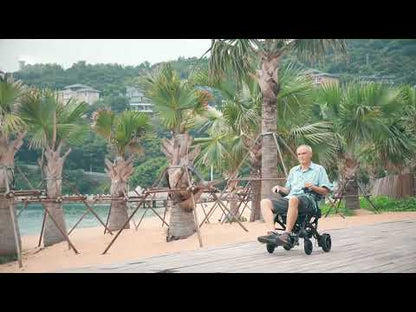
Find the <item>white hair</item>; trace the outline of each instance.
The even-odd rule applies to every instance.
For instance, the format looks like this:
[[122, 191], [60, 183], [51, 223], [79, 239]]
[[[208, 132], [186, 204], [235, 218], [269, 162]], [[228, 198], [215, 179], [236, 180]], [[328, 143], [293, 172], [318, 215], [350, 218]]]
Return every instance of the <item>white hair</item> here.
[[296, 150], [297, 152], [299, 148], [303, 147], [306, 148], [312, 155], [312, 150], [311, 146], [303, 144], [303, 145], [298, 146]]

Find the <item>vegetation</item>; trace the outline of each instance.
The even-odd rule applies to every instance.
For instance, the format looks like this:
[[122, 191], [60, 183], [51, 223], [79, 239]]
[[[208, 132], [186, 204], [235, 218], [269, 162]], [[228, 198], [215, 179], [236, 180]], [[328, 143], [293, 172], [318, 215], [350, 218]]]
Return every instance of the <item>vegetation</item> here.
[[[358, 181], [366, 183], [388, 174], [399, 173], [416, 165], [414, 145], [411, 138], [416, 136], [416, 129], [415, 64], [416, 40], [372, 40], [346, 39], [347, 56], [343, 57], [330, 51], [320, 59], [299, 56], [296, 49], [285, 51], [280, 60], [279, 84], [281, 88], [277, 94], [277, 121], [275, 127], [292, 148], [301, 143], [309, 143], [317, 152], [313, 160], [326, 165], [332, 179], [337, 178], [342, 169], [336, 160], [353, 145], [355, 161], [359, 162], [356, 172]], [[247, 111], [254, 110], [258, 116], [261, 111], [262, 91], [251, 75], [241, 75], [241, 81], [232, 72], [259, 68], [261, 60], [254, 58], [250, 60], [250, 47], [243, 42], [218, 42], [212, 52], [226, 51], [225, 43], [236, 45], [232, 55], [224, 58], [214, 66], [215, 58], [180, 58], [169, 63], [179, 82], [189, 79], [189, 86], [200, 91], [209, 91], [210, 97], [205, 99], [222, 120], [228, 116], [228, 123], [241, 145], [224, 137], [215, 144], [224, 152], [213, 151], [214, 145], [210, 145], [211, 155], [217, 158], [216, 163], [208, 161], [205, 151], [196, 165], [207, 180], [210, 176], [210, 166], [214, 165], [214, 173], [217, 179], [227, 170], [227, 154], [241, 146], [245, 152], [249, 145], [241, 139], [241, 134], [249, 135], [252, 141], [261, 129], [242, 129], [235, 120], [244, 123], [238, 116], [248, 117]], [[23, 85], [40, 88], [61, 89], [66, 85], [82, 83], [102, 91], [100, 102], [86, 108], [85, 115], [91, 118], [96, 111], [105, 110], [120, 114], [128, 108], [125, 92], [127, 86], [144, 86], [143, 77], [154, 74], [167, 65], [163, 63], [151, 65], [147, 62], [134, 66], [123, 66], [115, 64], [100, 64], [92, 65], [81, 61], [66, 69], [54, 64], [25, 65], [23, 69], [13, 74], [15, 79], [21, 79], [21, 89]], [[86, 171], [105, 173], [105, 158], [115, 156], [105, 138], [92, 131], [85, 133], [83, 144], [70, 144], [72, 151], [65, 158], [62, 186], [62, 193], [98, 193], [110, 187], [104, 182], [88, 183]], [[149, 121], [155, 128], [154, 136], [142, 138], [141, 145], [145, 153], [135, 158], [133, 162], [134, 170], [129, 181], [130, 188], [139, 185], [145, 187], [150, 186], [157, 175], [166, 164], [160, 148], [162, 139], [171, 137], [171, 124], [177, 116], [188, 121], [187, 114], [180, 116], [161, 109], [172, 116], [163, 117], [161, 111]], [[309, 68], [340, 75], [342, 84], [338, 86], [340, 92], [325, 87], [314, 93], [312, 86], [302, 86], [301, 81], [290, 82], [291, 71], [284, 68], [296, 69], [299, 73]], [[371, 81], [371, 76], [380, 77], [387, 76], [394, 84], [388, 93], [395, 95], [387, 110], [381, 109], [382, 105], [359, 100], [379, 88], [380, 97], [386, 88], [373, 83], [359, 91], [356, 79], [360, 77]], [[38, 159], [42, 157], [42, 149], [30, 149], [32, 138], [22, 136], [23, 142], [16, 151], [16, 161], [19, 166], [33, 165], [38, 167]], [[189, 134], [200, 139], [203, 149], [207, 148], [215, 136], [207, 126], [201, 129], [189, 123], [186, 127]], [[219, 73], [227, 60], [233, 65], [220, 80], [200, 75], [210, 67]], [[278, 41], [257, 42], [256, 50], [270, 53], [281, 47]], [[27, 170], [26, 174], [35, 186], [43, 176], [39, 170]], [[316, 52], [323, 52], [318, 45], [313, 45], [311, 40], [309, 47], [300, 45], [298, 51], [306, 52], [310, 48]], [[338, 92], [339, 99], [336, 105], [327, 105], [325, 97], [332, 97]], [[283, 156], [288, 167], [294, 164], [292, 156], [283, 149]], [[15, 173], [17, 188], [27, 184], [19, 173]], [[255, 166], [253, 162], [244, 165], [242, 169], [248, 175]], [[17, 115], [12, 113], [13, 119], [6, 119], [22, 126]], [[297, 85], [300, 101], [291, 93]], [[238, 65], [235, 61], [239, 55], [246, 55]], [[11, 140], [18, 138], [18, 131], [10, 135]], [[279, 164], [277, 174], [283, 174], [283, 167]], [[238, 113], [237, 107], [246, 110]], [[220, 131], [230, 132], [223, 127]], [[338, 137], [338, 141], [333, 138], [333, 134]]]
[[[393, 211], [391, 212], [398, 211], [416, 211], [416, 197], [402, 198], [398, 199], [390, 198], [386, 196], [376, 196], [378, 197], [371, 198], [371, 200], [380, 212]], [[360, 198], [361, 204], [360, 204], [363, 209], [371, 210], [373, 209], [368, 201], [363, 198]]]
[[[143, 84], [145, 88], [147, 96], [152, 100], [155, 105], [156, 115], [160, 121], [161, 125], [171, 133], [170, 138], [164, 138], [162, 141], [162, 150], [166, 157], [170, 167], [166, 173], [167, 179], [170, 187], [175, 188], [189, 188], [192, 179], [187, 168], [193, 165], [193, 161], [199, 153], [199, 148], [195, 148], [191, 151], [192, 138], [189, 131], [195, 124], [195, 118], [199, 115], [205, 113], [207, 105], [208, 94], [197, 89], [190, 83], [186, 80], [181, 80], [177, 74], [168, 63], [160, 67], [155, 73], [148, 76], [143, 79]], [[196, 229], [196, 225], [193, 212], [194, 206], [194, 200], [198, 200], [199, 196], [202, 194], [202, 190], [196, 188], [192, 195], [187, 190], [170, 194], [173, 204], [170, 217], [170, 223], [167, 235], [167, 241], [185, 238], [193, 234]]]
[[[278, 96], [281, 91], [279, 76], [279, 69], [282, 57], [291, 51], [301, 59], [310, 59], [322, 57], [329, 51], [345, 53], [345, 41], [338, 39], [266, 39], [262, 40], [254, 39], [233, 39], [229, 40], [212, 40], [211, 55], [209, 66], [210, 73], [214, 78], [223, 77], [228, 70], [237, 77], [237, 82], [247, 80], [249, 76], [255, 78], [260, 88], [262, 101], [261, 118], [261, 134], [277, 133], [279, 108], [278, 103]], [[261, 175], [265, 180], [261, 184], [261, 198], [266, 198], [272, 195], [272, 187], [277, 183], [272, 180], [278, 178], [276, 170], [279, 162], [274, 138], [270, 135], [262, 135], [261, 156]]]
[[[320, 61], [299, 60], [294, 53], [289, 53], [282, 58], [282, 64], [296, 63], [307, 68], [311, 67], [326, 72], [341, 75], [342, 81], [348, 81], [364, 76], [380, 75], [387, 76], [394, 76], [393, 81], [397, 84], [406, 82], [411, 86], [416, 84], [415, 72], [416, 68], [414, 54], [416, 40], [405, 40], [375, 39], [368, 40], [358, 39], [347, 39], [347, 58], [341, 58], [330, 53]], [[67, 69], [55, 64], [43, 64], [27, 65], [21, 70], [13, 74], [16, 80], [20, 79], [25, 85], [39, 87], [48, 87], [54, 89], [61, 89], [67, 85], [78, 83], [85, 84], [102, 91], [100, 101], [95, 105], [89, 107], [87, 112], [90, 116], [97, 109], [108, 108], [115, 112], [119, 112], [126, 107], [124, 94], [126, 86], [137, 86], [141, 77], [157, 69], [161, 64], [152, 64], [144, 62], [136, 66], [123, 66], [115, 64], [90, 64], [80, 61]], [[103, 159], [108, 152], [106, 143], [94, 133], [88, 133], [85, 144], [73, 148], [65, 163], [65, 169], [75, 170], [79, 168], [88, 171], [104, 172], [104, 167]], [[199, 67], [206, 68], [210, 59], [204, 58], [198, 62], [197, 58], [180, 58], [170, 63], [181, 79], [187, 79], [197, 63]], [[40, 155], [39, 151], [29, 149], [25, 138], [24, 142], [16, 156], [19, 161], [29, 164], [36, 164]], [[135, 160], [135, 165], [160, 156], [160, 146], [150, 150], [145, 145], [146, 155], [142, 156], [140, 162]], [[414, 127], [414, 114], [405, 114], [402, 119], [408, 118], [408, 127]], [[211, 100], [210, 104], [220, 109], [223, 102]], [[220, 92], [213, 90], [212, 95], [216, 98], [220, 98]], [[384, 170], [380, 169], [376, 172], [381, 176], [386, 174]], [[166, 135], [161, 133], [156, 133], [157, 138], [160, 139]], [[191, 134], [201, 136], [191, 130]], [[163, 128], [159, 127], [158, 131]]]
[[[401, 198], [397, 199], [384, 196], [377, 196], [369, 198], [376, 207], [379, 212], [395, 212], [416, 211], [416, 197]], [[360, 207], [365, 210], [374, 211], [372, 205], [364, 197], [360, 196]], [[338, 212], [346, 216], [353, 216], [353, 210], [346, 208], [345, 202], [341, 202]], [[329, 215], [335, 215], [335, 208], [331, 208], [331, 205], [327, 204], [323, 204], [321, 207], [322, 216], [326, 214], [328, 210], [330, 210]]]
[[[122, 198], [127, 196], [127, 191], [128, 181], [134, 170], [133, 165], [136, 155], [144, 153], [141, 144], [141, 140], [151, 129], [150, 119], [147, 114], [135, 111], [124, 111], [120, 114], [116, 114], [110, 110], [98, 110], [93, 115], [93, 120], [92, 129], [107, 141], [113, 161], [105, 159], [106, 171], [109, 175], [111, 182], [110, 195], [115, 198]], [[112, 200], [108, 224], [109, 230], [120, 230], [128, 218], [127, 211], [127, 202], [123, 200]], [[126, 228], [129, 228], [129, 224], [126, 224]]]
[[416, 40], [412, 39], [347, 39], [346, 42], [348, 50], [346, 59], [330, 53], [320, 61], [304, 61], [300, 62], [294, 55], [289, 55], [286, 61], [296, 61], [307, 67], [311, 67], [324, 72], [340, 75], [341, 80], [345, 82], [353, 80], [362, 79], [390, 82], [396, 85], [405, 84], [416, 85]]
[[[62, 194], [63, 165], [71, 150], [70, 145], [81, 145], [88, 130], [87, 122], [83, 116], [87, 108], [87, 104], [83, 102], [79, 102], [71, 99], [64, 103], [59, 98], [57, 93], [47, 89], [31, 89], [26, 92], [21, 101], [19, 108], [18, 113], [27, 126], [29, 142], [29, 148], [40, 149], [42, 153], [39, 163], [48, 199], [49, 198], [54, 199], [59, 198]], [[45, 222], [44, 245], [47, 246], [57, 243], [65, 239], [57, 227], [48, 215]], [[66, 231], [65, 215], [60, 202], [45, 202], [45, 206], [50, 212], [63, 231]]]
[[[13, 179], [13, 171], [15, 160], [15, 154], [20, 148], [23, 142], [23, 138], [26, 133], [26, 126], [18, 113], [20, 102], [24, 94], [24, 87], [22, 83], [18, 81], [14, 81], [9, 75], [5, 75], [4, 77], [0, 76], [0, 191], [2, 194], [11, 190]], [[18, 224], [14, 223], [9, 208], [12, 203], [13, 199], [2, 197], [0, 201], [0, 257], [4, 255], [7, 256], [16, 254], [17, 249], [14, 243], [15, 241], [13, 226], [14, 224], [18, 230]], [[17, 243], [21, 245], [20, 236]]]

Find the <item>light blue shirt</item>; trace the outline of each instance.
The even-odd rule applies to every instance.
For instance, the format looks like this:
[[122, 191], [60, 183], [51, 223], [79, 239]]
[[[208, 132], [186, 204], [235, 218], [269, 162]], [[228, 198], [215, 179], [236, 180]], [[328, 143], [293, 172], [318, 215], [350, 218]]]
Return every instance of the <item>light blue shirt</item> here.
[[327, 174], [325, 168], [319, 165], [312, 162], [307, 170], [302, 172], [301, 165], [296, 166], [291, 169], [289, 173], [285, 187], [291, 189], [287, 197], [288, 199], [293, 195], [299, 195], [304, 194], [303, 188], [305, 187], [305, 183], [311, 183], [316, 186], [321, 187], [325, 187], [332, 191], [332, 185], [330, 182]]

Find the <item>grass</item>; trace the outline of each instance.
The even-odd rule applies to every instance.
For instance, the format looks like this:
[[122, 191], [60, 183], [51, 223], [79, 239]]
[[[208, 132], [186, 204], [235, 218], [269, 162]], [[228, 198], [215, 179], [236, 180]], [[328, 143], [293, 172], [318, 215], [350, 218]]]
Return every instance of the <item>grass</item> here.
[[[370, 197], [370, 199], [379, 211], [416, 211], [416, 197], [400, 198], [401, 199], [390, 198], [386, 196], [379, 196], [375, 197]], [[360, 198], [360, 205], [362, 209], [373, 210], [369, 202], [363, 198]]]
[[[328, 210], [330, 209], [329, 215], [333, 215], [336, 214], [335, 210], [336, 204], [334, 208], [331, 209], [331, 207], [331, 205], [325, 203], [320, 207], [322, 216], [325, 216]], [[345, 203], [343, 202], [341, 202], [338, 212], [339, 213], [343, 214], [345, 216], [350, 216], [354, 215], [353, 211], [345, 207]]]
[[[371, 202], [373, 203], [380, 212], [385, 212], [389, 211], [393, 212], [416, 211], [416, 197], [412, 197], [396, 199], [385, 196], [378, 196], [376, 197], [370, 197]], [[354, 215], [353, 210], [347, 209], [343, 200], [340, 205], [339, 212], [346, 216], [350, 216]], [[363, 197], [360, 197], [360, 208], [365, 210], [373, 211], [373, 209], [369, 202]], [[322, 216], [323, 214], [324, 216], [331, 206], [328, 204], [323, 204], [321, 207]], [[332, 208], [329, 215], [335, 215], [335, 208]]]

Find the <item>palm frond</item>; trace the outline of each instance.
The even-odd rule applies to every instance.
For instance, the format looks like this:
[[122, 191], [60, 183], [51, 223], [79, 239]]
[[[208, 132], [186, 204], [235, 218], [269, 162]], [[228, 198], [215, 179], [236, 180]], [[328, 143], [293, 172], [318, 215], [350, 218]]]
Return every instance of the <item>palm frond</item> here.
[[338, 53], [342, 55], [346, 54], [346, 39], [295, 39], [288, 44], [290, 45], [289, 49], [294, 50], [299, 58], [305, 60], [318, 59], [322, 59], [327, 53], [332, 52]]
[[99, 110], [94, 113], [93, 118], [93, 123], [92, 127], [96, 133], [100, 135], [106, 139], [109, 140], [112, 135], [112, 129], [114, 124], [115, 116], [114, 112], [113, 112], [109, 110]]
[[0, 134], [3, 134], [7, 136], [12, 133], [21, 131], [26, 128], [26, 125], [24, 121], [15, 113], [7, 113], [9, 114], [4, 114], [0, 120]]
[[160, 119], [163, 126], [164, 126], [170, 130], [174, 130], [178, 128], [183, 124], [185, 115], [184, 111], [197, 109], [200, 104], [198, 101], [198, 94], [191, 84], [185, 81], [180, 80], [177, 74], [172, 70], [171, 66], [168, 64], [161, 67], [158, 72], [142, 79], [147, 95], [153, 101], [156, 113]]
[[70, 123], [76, 122], [82, 118], [88, 108], [88, 104], [85, 102], [80, 102], [72, 98], [67, 101], [67, 103], [63, 106], [64, 108], [62, 114], [58, 114], [59, 118], [60, 116], [59, 122]]
[[68, 132], [64, 134], [63, 132], [62, 135], [60, 130], [58, 134], [59, 141], [63, 141], [63, 140], [70, 145], [80, 146], [81, 145], [85, 142], [85, 138], [88, 133], [89, 129], [89, 126], [85, 124], [75, 124], [77, 125], [73, 125], [72, 129]]
[[[86, 121], [82, 119], [82, 115], [85, 111], [87, 107], [85, 103], [78, 103], [72, 100], [67, 103], [68, 105], [64, 105], [56, 92], [47, 89], [39, 90], [34, 89], [23, 96], [19, 108], [19, 114], [29, 127], [28, 132], [29, 136], [30, 146], [36, 148], [44, 148], [48, 146], [53, 149], [57, 148], [61, 143], [67, 143], [72, 142], [75, 144], [81, 144], [82, 140], [85, 136], [87, 131]], [[55, 138], [54, 129], [56, 126], [56, 136]]]
[[224, 136], [216, 136], [218, 137], [201, 138], [195, 139], [195, 143], [197, 143], [201, 148], [201, 152], [197, 158], [195, 162], [196, 166], [203, 164], [207, 166], [211, 166], [212, 165], [216, 167], [220, 171], [227, 165], [227, 161], [223, 161], [230, 158], [230, 155], [228, 151], [228, 147], [225, 144], [224, 140]]
[[11, 112], [15, 111], [16, 107], [19, 103], [19, 101], [25, 90], [22, 81], [16, 81], [7, 73], [4, 77], [0, 76], [0, 117], [5, 114], [11, 113]]
[[254, 72], [253, 63], [253, 58], [256, 57], [256, 51], [254, 45], [254, 41], [249, 39], [234, 39], [230, 40], [213, 40], [211, 48], [211, 55], [209, 65], [209, 74], [215, 77], [224, 77], [227, 71], [231, 71], [237, 76], [239, 81], [244, 80], [248, 74]]

